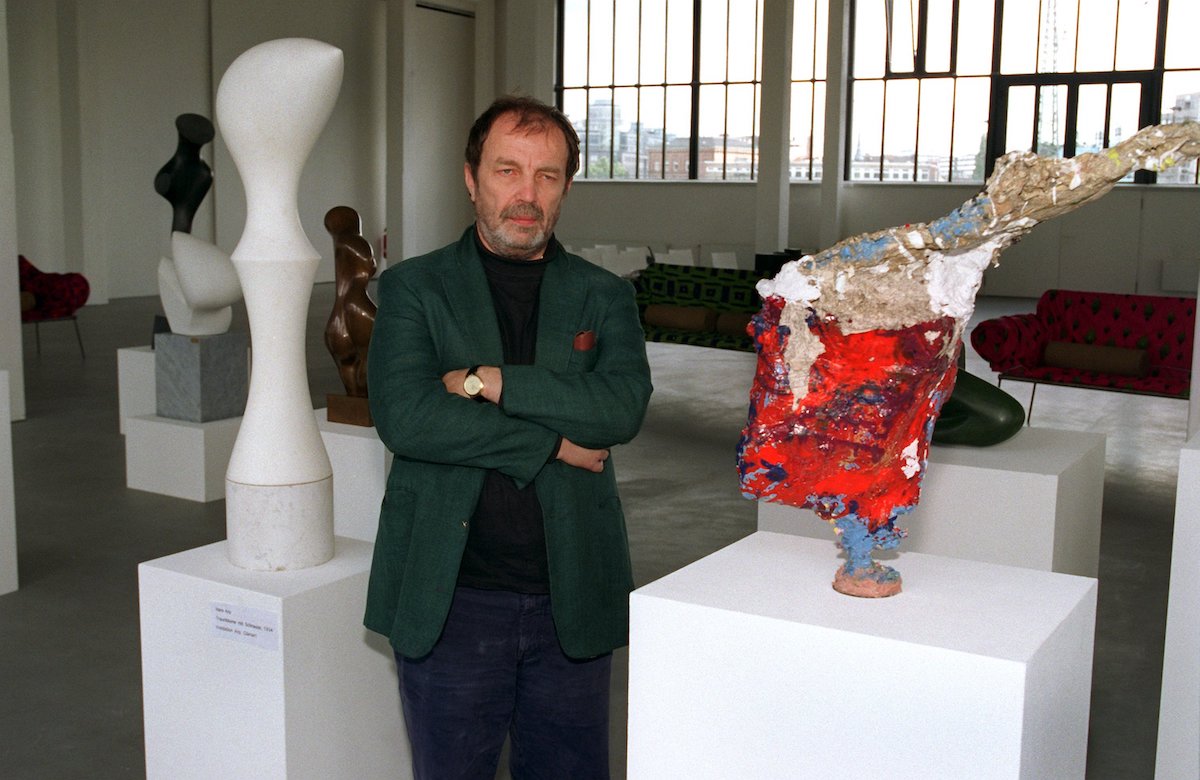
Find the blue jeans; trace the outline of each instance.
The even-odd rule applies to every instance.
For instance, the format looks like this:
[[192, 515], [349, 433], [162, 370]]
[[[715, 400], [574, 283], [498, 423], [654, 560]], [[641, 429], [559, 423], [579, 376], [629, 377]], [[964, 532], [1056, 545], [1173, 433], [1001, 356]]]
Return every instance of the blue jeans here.
[[430, 654], [415, 660], [397, 654], [400, 694], [412, 750], [414, 775], [417, 780], [494, 779], [506, 733], [510, 738], [510, 772], [515, 780], [526, 778], [608, 778], [608, 719], [611, 654], [581, 661], [568, 658], [560, 649], [551, 614], [549, 596], [462, 588], [457, 588], [443, 632]]

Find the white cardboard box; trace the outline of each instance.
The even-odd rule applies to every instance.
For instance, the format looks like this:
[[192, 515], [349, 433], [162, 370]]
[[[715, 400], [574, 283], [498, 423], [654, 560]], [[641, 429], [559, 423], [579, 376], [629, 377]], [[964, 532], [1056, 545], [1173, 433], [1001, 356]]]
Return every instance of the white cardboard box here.
[[[1104, 434], [1026, 427], [1014, 437], [993, 447], [932, 446], [918, 506], [897, 522], [909, 532], [899, 549], [1093, 577], [1098, 573], [1100, 530], [1105, 462], [1105, 438]], [[835, 537], [833, 529], [810, 510], [759, 501], [758, 530], [795, 534], [832, 541]]]
[[159, 417], [153, 414], [126, 418], [125, 441], [127, 487], [199, 502], [219, 500], [225, 498], [225, 476], [242, 417], [198, 423]]
[[394, 659], [385, 638], [366, 631], [362, 623], [372, 544], [337, 537], [335, 558], [320, 566], [290, 572], [258, 572], [236, 568], [227, 561], [224, 541], [139, 565], [146, 770], [147, 778], [290, 778], [401, 778], [411, 776], [409, 751], [400, 706]]
[[902, 553], [897, 563], [905, 582], [903, 593], [888, 599], [860, 599], [835, 593], [829, 585], [841, 560], [832, 544], [793, 535], [759, 532], [634, 592], [631, 597], [628, 777], [641, 780], [665, 778], [818, 778], [854, 775], [896, 778], [1082, 778], [1084, 774], [1096, 599], [1094, 579], [913, 553]]

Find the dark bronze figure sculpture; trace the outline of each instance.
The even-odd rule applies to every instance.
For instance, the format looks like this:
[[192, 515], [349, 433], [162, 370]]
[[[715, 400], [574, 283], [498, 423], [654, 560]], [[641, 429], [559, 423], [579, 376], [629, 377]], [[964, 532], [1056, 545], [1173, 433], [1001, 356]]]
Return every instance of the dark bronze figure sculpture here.
[[214, 128], [210, 120], [198, 114], [185, 113], [178, 116], [175, 121], [178, 134], [178, 142], [175, 154], [157, 173], [154, 182], [155, 190], [170, 202], [174, 210], [172, 231], [190, 233], [195, 212], [211, 187], [213, 177], [210, 166], [200, 157], [200, 149], [215, 138]]
[[327, 395], [329, 421], [365, 426], [372, 425], [368, 404], [367, 355], [377, 309], [366, 288], [377, 267], [371, 245], [361, 234], [361, 218], [354, 208], [339, 205], [329, 210], [325, 217], [325, 227], [334, 240], [336, 294], [334, 306], [325, 331], [326, 344], [337, 365], [346, 396]]

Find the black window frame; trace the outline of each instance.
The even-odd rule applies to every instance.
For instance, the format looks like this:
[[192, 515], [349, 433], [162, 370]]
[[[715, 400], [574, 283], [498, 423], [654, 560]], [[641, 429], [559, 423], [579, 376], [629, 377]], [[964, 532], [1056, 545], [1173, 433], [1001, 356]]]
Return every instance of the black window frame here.
[[[1043, 88], [1058, 86], [1067, 89], [1062, 155], [1067, 158], [1075, 155], [1079, 88], [1084, 85], [1102, 84], [1107, 86], [1103, 146], [1110, 146], [1112, 87], [1121, 84], [1138, 84], [1140, 91], [1138, 114], [1139, 128], [1161, 122], [1164, 79], [1169, 72], [1165, 67], [1167, 28], [1170, 0], [1156, 0], [1156, 19], [1153, 68], [1138, 70], [1079, 71], [1003, 73], [1001, 68], [1005, 0], [993, 0], [993, 28], [988, 107], [986, 140], [984, 154], [984, 180], [992, 174], [997, 160], [1008, 150], [1007, 126], [1009, 93], [1013, 87], [1030, 86], [1035, 88], [1035, 107]], [[847, 0], [850, 4], [848, 40], [847, 99], [850, 115], [845, 132], [845, 151], [842, 162], [844, 181], [852, 181], [854, 124], [854, 90], [857, 81], [879, 81], [886, 87], [888, 80], [943, 78], [967, 78], [957, 74], [958, 10], [961, 0], [952, 0], [950, 71], [930, 71], [925, 67], [928, 50], [927, 25], [920, 24], [912, 71], [893, 71], [891, 51], [892, 24], [886, 20], [886, 45], [883, 76], [860, 79], [854, 77], [857, 6], [862, 0]], [[1159, 180], [1155, 171], [1136, 171], [1132, 179], [1135, 183], [1152, 184]], [[919, 147], [914, 149], [912, 182], [919, 181]], [[1038, 134], [1036, 110], [1028, 149], [1035, 150]], [[928, 0], [918, 0], [919, 19], [927, 19]], [[879, 178], [864, 181], [888, 181], [884, 174], [885, 155], [881, 154]], [[1037, 33], [1041, 35], [1043, 6], [1039, 2]], [[886, 96], [881, 120], [886, 128]], [[1119, 29], [1120, 7], [1113, 30]], [[953, 184], [953, 164], [951, 160], [951, 178], [946, 183]], [[920, 127], [919, 106], [916, 124]], [[1082, 13], [1082, 1], [1076, 13]]]
[[[755, 0], [755, 79], [729, 81], [728, 30], [731, 0], [708, 0], [726, 3], [726, 65], [724, 81], [701, 81], [701, 25], [703, 0], [690, 0], [692, 7], [692, 65], [690, 82], [666, 82], [652, 83], [643, 83], [641, 79], [641, 51], [639, 46], [638, 81], [633, 84], [589, 84], [581, 89], [589, 96], [592, 90], [614, 93], [618, 89], [637, 89], [640, 108], [641, 88], [660, 88], [664, 90], [664, 111], [661, 147], [656, 151], [663, 163], [658, 176], [641, 176], [641, 166], [635, 163], [634, 176], [617, 178], [612, 175], [616, 162], [616, 107], [614, 99], [609, 119], [609, 175], [596, 180], [611, 181], [652, 180], [669, 181], [684, 181], [682, 177], [668, 177], [668, 143], [666, 129], [666, 89], [687, 86], [690, 90], [690, 104], [687, 181], [719, 181], [715, 179], [700, 176], [700, 94], [703, 87], [723, 86], [727, 97], [730, 86], [750, 86], [753, 90], [751, 125], [755, 129], [750, 138], [751, 169], [748, 181], [757, 181], [760, 155], [758, 134], [762, 68], [760, 0]], [[563, 110], [565, 92], [580, 87], [565, 87], [564, 80], [565, 0], [557, 0], [556, 32], [557, 36], [555, 94], [556, 107]], [[585, 98], [587, 113], [584, 119], [585, 132], [580, 137], [582, 168], [575, 178], [589, 179], [590, 133], [585, 131], [591, 126], [591, 100]], [[726, 101], [721, 147], [722, 157], [720, 181], [729, 181], [728, 130], [729, 107]], [[634, 141], [635, 159], [640, 161], [642, 154], [642, 133], [640, 126]], [[666, 0], [668, 19], [670, 3], [688, 0]], [[640, 25], [642, 0], [638, 0]], [[614, 30], [614, 61], [616, 35]], [[590, 28], [590, 0], [588, 22]], [[586, 37], [590, 44], [590, 30]]]

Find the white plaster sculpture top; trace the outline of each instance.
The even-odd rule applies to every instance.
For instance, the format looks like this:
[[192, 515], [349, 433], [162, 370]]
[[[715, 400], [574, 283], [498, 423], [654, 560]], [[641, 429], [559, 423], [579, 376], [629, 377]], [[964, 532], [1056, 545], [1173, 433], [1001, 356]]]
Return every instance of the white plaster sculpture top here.
[[220, 131], [243, 181], [247, 203], [247, 217], [244, 231], [232, 258], [249, 262], [321, 258], [302, 228], [296, 208], [299, 183], [304, 164], [335, 105], [343, 74], [343, 53], [337, 48], [319, 41], [295, 38], [269, 41], [246, 51], [231, 64], [217, 89], [216, 110]]

